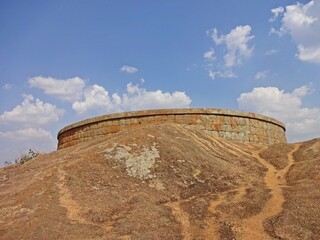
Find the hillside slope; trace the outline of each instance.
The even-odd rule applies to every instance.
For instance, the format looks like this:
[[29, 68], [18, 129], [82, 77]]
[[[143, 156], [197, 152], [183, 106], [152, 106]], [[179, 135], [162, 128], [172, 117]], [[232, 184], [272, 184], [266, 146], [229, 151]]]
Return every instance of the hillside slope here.
[[277, 144], [269, 147], [255, 146], [225, 141], [190, 126], [163, 124], [132, 129], [114, 134], [107, 140], [94, 140], [37, 157], [23, 165], [0, 170], [0, 239], [169, 239], [320, 239], [320, 139], [294, 144]]

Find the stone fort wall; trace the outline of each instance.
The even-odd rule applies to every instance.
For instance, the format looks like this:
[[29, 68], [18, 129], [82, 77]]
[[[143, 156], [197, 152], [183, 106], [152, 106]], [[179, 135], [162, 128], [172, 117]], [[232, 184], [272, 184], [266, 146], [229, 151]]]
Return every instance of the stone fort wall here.
[[129, 112], [105, 115], [89, 119], [72, 124], [60, 130], [58, 134], [58, 149], [67, 147], [99, 137], [106, 137], [110, 134], [116, 133], [125, 129], [151, 124], [156, 125], [158, 124], [169, 123], [190, 125], [209, 132], [214, 136], [223, 138], [229, 140], [247, 143], [270, 145], [276, 143], [282, 143], [286, 142], [285, 131], [285, 126], [280, 122], [272, 118], [252, 113], [219, 109], [174, 109], [152, 110]]

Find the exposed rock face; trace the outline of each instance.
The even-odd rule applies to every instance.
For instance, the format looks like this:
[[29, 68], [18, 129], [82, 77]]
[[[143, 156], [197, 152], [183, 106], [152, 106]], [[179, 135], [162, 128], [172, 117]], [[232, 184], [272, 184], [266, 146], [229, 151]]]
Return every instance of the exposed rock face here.
[[[154, 166], [156, 161], [155, 160], [160, 157], [159, 153], [154, 143], [150, 150], [145, 147], [141, 151], [141, 147], [136, 144], [130, 144], [129, 146], [123, 145], [119, 145], [115, 144], [113, 147], [106, 149], [106, 155], [105, 155], [108, 160], [113, 161], [119, 162], [125, 165], [128, 176], [137, 177], [141, 179], [150, 179], [154, 176], [150, 173]], [[131, 152], [137, 152], [136, 154], [132, 154]]]
[[285, 143], [286, 141], [284, 124], [274, 119], [257, 114], [235, 111], [219, 109], [171, 109], [169, 110], [156, 110], [142, 111], [114, 114], [107, 115], [85, 120], [66, 127], [59, 132], [58, 137], [59, 143], [57, 148], [62, 148], [71, 146], [96, 138], [108, 137], [107, 135], [131, 128], [135, 128], [147, 125], [156, 125], [166, 123], [173, 123], [181, 125], [192, 125], [199, 129], [209, 132], [212, 136], [219, 137], [229, 140], [245, 143], [250, 143], [268, 145], [276, 143]]
[[167, 239], [320, 239], [320, 138], [304, 143], [292, 144], [258, 145], [227, 141], [213, 136], [210, 132], [201, 130], [193, 125], [168, 124], [146, 125], [139, 128], [129, 128], [114, 134], [109, 134], [107, 139], [94, 139], [35, 158], [24, 165], [0, 169], [0, 239]]

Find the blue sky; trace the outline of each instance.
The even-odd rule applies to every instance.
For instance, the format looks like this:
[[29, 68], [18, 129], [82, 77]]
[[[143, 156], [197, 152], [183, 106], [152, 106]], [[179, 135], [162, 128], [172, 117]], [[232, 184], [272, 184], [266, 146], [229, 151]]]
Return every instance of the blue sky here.
[[56, 148], [56, 134], [63, 126], [90, 117], [115, 112], [154, 108], [195, 107], [222, 108], [254, 112], [277, 118], [287, 124], [287, 136], [289, 141], [301, 141], [320, 136], [320, 1], [280, 1], [276, 0], [260, 1], [253, 0], [243, 1], [235, 0], [225, 1], [79, 1], [14, 1], [0, 1], [0, 150], [2, 158], [0, 162], [11, 161], [31, 148], [43, 151], [50, 151]]

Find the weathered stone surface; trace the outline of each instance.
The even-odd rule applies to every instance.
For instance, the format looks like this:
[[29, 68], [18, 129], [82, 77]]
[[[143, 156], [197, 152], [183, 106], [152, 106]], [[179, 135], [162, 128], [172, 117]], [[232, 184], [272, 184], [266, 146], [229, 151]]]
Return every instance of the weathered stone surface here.
[[213, 136], [218, 136], [230, 140], [240, 142], [269, 145], [275, 143], [286, 143], [285, 130], [285, 126], [280, 122], [274, 119], [264, 116], [252, 113], [219, 109], [169, 109], [167, 110], [154, 110], [130, 112], [120, 113], [101, 116], [85, 120], [68, 126], [62, 129], [58, 134], [58, 149], [62, 148], [69, 147], [96, 137], [108, 137], [108, 134], [116, 133], [130, 128], [153, 124], [177, 124], [190, 125], [195, 128], [211, 132]]

